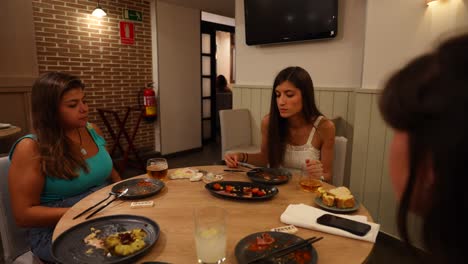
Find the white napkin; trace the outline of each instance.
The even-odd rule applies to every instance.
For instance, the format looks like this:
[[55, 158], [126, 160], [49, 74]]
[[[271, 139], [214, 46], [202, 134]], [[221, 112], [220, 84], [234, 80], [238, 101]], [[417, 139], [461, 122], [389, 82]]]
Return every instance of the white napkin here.
[[[283, 213], [280, 218], [281, 222], [294, 225], [300, 227], [311, 229], [336, 235], [347, 237], [355, 239], [368, 241], [374, 243], [378, 234], [380, 226], [379, 224], [368, 222], [366, 216], [358, 215], [353, 215], [333, 214], [317, 208], [303, 204], [290, 204]], [[319, 224], [316, 222], [317, 218], [324, 214], [330, 214], [369, 224], [371, 226], [371, 230], [363, 237], [352, 234], [346, 231], [340, 229]]]

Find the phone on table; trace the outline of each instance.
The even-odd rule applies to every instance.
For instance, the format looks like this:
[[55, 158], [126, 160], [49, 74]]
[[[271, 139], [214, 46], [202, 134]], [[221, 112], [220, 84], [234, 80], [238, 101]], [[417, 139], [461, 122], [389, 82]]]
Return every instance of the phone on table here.
[[317, 223], [328, 226], [338, 228], [359, 236], [364, 236], [370, 231], [371, 227], [370, 225], [356, 221], [341, 217], [329, 214], [325, 214], [317, 218]]

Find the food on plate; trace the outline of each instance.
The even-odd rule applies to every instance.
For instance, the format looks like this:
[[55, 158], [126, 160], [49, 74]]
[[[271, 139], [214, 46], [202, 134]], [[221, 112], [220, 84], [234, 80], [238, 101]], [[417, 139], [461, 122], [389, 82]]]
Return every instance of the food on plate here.
[[264, 180], [271, 181], [282, 181], [287, 179], [289, 177], [285, 175], [275, 175], [271, 173], [263, 171], [257, 174], [258, 177], [262, 177]]
[[[260, 236], [256, 236], [255, 240], [251, 241], [247, 248], [250, 251], [257, 252], [260, 254], [267, 254], [273, 250], [277, 250], [286, 247], [290, 246], [293, 241], [289, 241], [284, 244], [280, 242], [278, 244], [277, 240], [268, 233], [262, 233]], [[312, 257], [310, 251], [306, 249], [302, 248], [284, 256], [280, 260], [276, 259], [274, 260], [279, 261], [274, 263], [309, 263]]]
[[[97, 249], [104, 249], [105, 254], [109, 256], [114, 255], [122, 256], [126, 256], [134, 253], [142, 249], [146, 244], [144, 240], [146, 236], [146, 232], [141, 229], [134, 229], [127, 231], [115, 233], [106, 237], [99, 237], [100, 230], [91, 227], [91, 233], [87, 236], [84, 239], [85, 244], [93, 247]], [[93, 248], [88, 248], [85, 253], [88, 254], [93, 254]]]
[[115, 255], [126, 256], [134, 253], [142, 249], [146, 245], [144, 240], [143, 240], [146, 236], [146, 232], [141, 229], [133, 229], [130, 231], [116, 233], [109, 236], [105, 240], [105, 245], [107, 249], [111, 254]]
[[317, 189], [317, 194], [321, 199], [322, 203], [326, 205], [327, 206], [332, 207], [334, 206], [340, 209], [343, 209], [350, 208], [354, 207], [356, 203], [354, 197], [349, 189], [343, 186], [335, 188], [334, 189], [326, 190], [321, 187]]
[[190, 168], [179, 168], [181, 169], [177, 169], [170, 174], [169, 177], [171, 179], [189, 179], [194, 176], [195, 176], [198, 171], [199, 170], [197, 170]]
[[219, 183], [215, 183], [212, 187], [216, 192], [223, 195], [232, 196], [237, 196], [249, 198], [256, 197], [262, 197], [271, 192], [272, 191], [267, 191], [263, 189], [257, 188], [253, 188], [248, 186], [242, 187], [237, 187], [229, 184], [223, 185]]

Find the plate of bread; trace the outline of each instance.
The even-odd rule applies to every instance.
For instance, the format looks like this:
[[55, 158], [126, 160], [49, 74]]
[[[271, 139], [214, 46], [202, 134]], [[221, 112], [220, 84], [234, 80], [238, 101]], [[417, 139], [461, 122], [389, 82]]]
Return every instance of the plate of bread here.
[[353, 212], [359, 209], [359, 203], [352, 194], [348, 188], [343, 186], [327, 190], [320, 186], [317, 191], [317, 195], [315, 199], [315, 203], [320, 207], [326, 210], [338, 213], [348, 213]]

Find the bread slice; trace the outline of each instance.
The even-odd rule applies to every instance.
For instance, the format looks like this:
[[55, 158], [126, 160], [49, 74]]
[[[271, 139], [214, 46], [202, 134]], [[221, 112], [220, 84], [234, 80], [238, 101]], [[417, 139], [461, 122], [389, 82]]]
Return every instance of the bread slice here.
[[338, 208], [342, 209], [351, 208], [355, 206], [355, 200], [353, 195], [349, 194], [343, 194], [345, 195], [341, 195], [335, 196], [336, 206]]
[[347, 195], [351, 195], [351, 191], [346, 187], [343, 186], [328, 190], [328, 193], [335, 196]]
[[335, 202], [335, 197], [332, 195], [327, 194], [329, 193], [324, 193], [321, 198], [323, 204], [325, 204], [325, 205], [330, 207], [334, 206]]
[[316, 192], [317, 197], [320, 197], [318, 198], [323, 197], [321, 196], [327, 192], [323, 187], [319, 187]]

